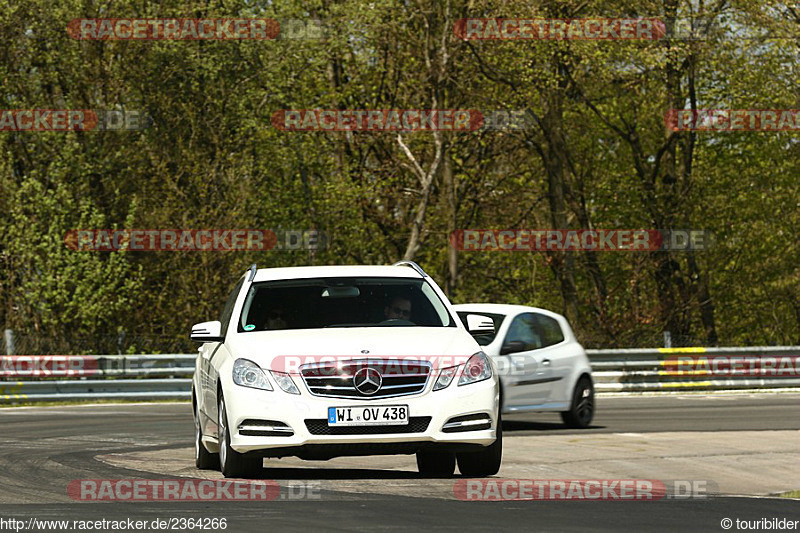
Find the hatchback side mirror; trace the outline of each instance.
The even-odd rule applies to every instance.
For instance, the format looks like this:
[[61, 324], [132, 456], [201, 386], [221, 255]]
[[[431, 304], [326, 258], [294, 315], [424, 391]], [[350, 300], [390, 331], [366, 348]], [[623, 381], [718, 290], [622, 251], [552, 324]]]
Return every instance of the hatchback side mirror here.
[[201, 342], [220, 342], [224, 340], [221, 334], [221, 321], [210, 321], [208, 322], [200, 323], [193, 325], [190, 338], [194, 341]]
[[500, 355], [506, 355], [523, 351], [525, 350], [525, 344], [521, 341], [511, 341], [502, 345], [500, 351]]

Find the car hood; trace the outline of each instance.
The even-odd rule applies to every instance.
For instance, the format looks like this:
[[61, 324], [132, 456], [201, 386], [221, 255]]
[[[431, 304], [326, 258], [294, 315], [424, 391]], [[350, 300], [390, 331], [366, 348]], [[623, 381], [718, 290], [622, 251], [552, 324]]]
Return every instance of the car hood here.
[[434, 368], [442, 368], [463, 363], [480, 348], [472, 337], [462, 329], [449, 327], [372, 327], [368, 328], [341, 328], [253, 332], [234, 335], [228, 339], [227, 344], [233, 356], [250, 359], [266, 369], [295, 373], [300, 364], [370, 358], [398, 358], [402, 360], [431, 362]]

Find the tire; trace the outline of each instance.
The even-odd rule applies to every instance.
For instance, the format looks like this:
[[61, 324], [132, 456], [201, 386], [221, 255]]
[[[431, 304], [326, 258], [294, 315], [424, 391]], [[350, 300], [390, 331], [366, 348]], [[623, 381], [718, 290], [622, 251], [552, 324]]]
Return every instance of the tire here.
[[419, 473], [424, 477], [437, 478], [449, 478], [453, 476], [456, 468], [456, 457], [454, 453], [449, 452], [421, 451], [416, 453], [416, 459]]
[[263, 460], [259, 457], [251, 457], [237, 452], [231, 448], [230, 439], [230, 434], [228, 428], [228, 422], [224, 399], [221, 392], [218, 400], [219, 426], [219, 434], [218, 434], [220, 450], [219, 456], [221, 472], [225, 478], [245, 478], [252, 477], [256, 472], [260, 470], [263, 464]]
[[483, 451], [458, 453], [457, 456], [458, 468], [462, 475], [469, 477], [485, 477], [497, 474], [500, 468], [502, 460], [502, 421], [498, 417], [497, 426], [496, 439], [494, 443], [482, 450]]
[[195, 460], [196, 468], [203, 470], [218, 470], [220, 466], [219, 454], [209, 452], [202, 442], [202, 433], [200, 425], [200, 418], [196, 406], [194, 410], [195, 442]]
[[585, 376], [580, 378], [573, 392], [570, 410], [561, 412], [562, 421], [569, 427], [583, 429], [589, 427], [593, 419], [595, 409], [594, 394], [594, 388], [591, 379]]

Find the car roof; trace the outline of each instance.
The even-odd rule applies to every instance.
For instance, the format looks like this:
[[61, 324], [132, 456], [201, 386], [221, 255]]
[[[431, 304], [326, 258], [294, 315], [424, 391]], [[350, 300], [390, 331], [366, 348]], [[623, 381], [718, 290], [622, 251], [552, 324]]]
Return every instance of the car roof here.
[[453, 305], [456, 312], [464, 312], [487, 313], [509, 315], [516, 315], [523, 312], [536, 312], [550, 317], [556, 320], [560, 323], [566, 339], [571, 342], [577, 342], [575, 335], [567, 319], [563, 315], [541, 308], [520, 305], [508, 304], [475, 303]]
[[422, 279], [424, 277], [414, 269], [404, 265], [396, 266], [352, 265], [341, 265], [337, 266], [308, 266], [265, 268], [257, 270], [253, 282], [259, 282], [292, 279], [299, 279], [327, 277], [386, 277]]
[[559, 314], [546, 309], [536, 307], [510, 304], [478, 303], [454, 304], [455, 311], [466, 312], [472, 311], [506, 315], [513, 314], [517, 314], [521, 312], [536, 312], [555, 317], [563, 317]]

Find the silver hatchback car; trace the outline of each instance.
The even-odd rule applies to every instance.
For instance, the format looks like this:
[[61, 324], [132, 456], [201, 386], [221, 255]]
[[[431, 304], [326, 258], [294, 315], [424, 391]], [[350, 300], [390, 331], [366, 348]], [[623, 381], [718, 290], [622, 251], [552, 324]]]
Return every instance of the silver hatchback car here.
[[501, 408], [503, 413], [558, 411], [566, 425], [571, 427], [586, 428], [591, 424], [595, 411], [594, 388], [589, 360], [582, 346], [577, 340], [568, 322], [564, 316], [539, 308], [516, 305], [494, 304], [462, 304], [453, 306], [463, 321], [467, 315], [480, 315], [490, 318], [494, 323], [495, 333], [474, 336], [485, 353], [492, 357], [497, 366], [501, 382]]

